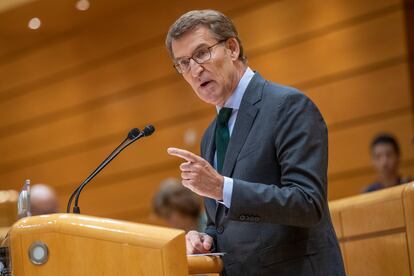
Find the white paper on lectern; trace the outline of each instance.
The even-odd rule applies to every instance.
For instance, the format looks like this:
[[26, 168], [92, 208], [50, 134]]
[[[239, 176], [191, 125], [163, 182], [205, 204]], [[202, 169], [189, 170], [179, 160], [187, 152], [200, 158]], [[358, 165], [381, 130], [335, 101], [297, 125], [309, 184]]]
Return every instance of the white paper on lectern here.
[[223, 256], [227, 253], [223, 252], [218, 252], [216, 253], [210, 253], [194, 254], [190, 254], [186, 256]]

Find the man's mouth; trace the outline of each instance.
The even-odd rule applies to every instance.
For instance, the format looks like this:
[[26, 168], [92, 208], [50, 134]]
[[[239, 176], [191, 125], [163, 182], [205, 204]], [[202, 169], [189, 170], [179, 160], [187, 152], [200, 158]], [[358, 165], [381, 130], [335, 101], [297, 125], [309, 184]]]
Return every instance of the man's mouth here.
[[211, 81], [204, 81], [206, 82], [202, 82], [200, 86], [201, 88], [205, 88], [210, 82], [211, 84]]

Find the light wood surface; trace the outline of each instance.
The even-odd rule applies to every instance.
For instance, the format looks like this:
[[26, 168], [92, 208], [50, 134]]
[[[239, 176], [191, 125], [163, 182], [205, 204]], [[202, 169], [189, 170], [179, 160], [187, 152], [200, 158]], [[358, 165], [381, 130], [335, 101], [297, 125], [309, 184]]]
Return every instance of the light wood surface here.
[[407, 276], [411, 275], [410, 264], [407, 249], [407, 241], [405, 232], [391, 235], [375, 237], [368, 239], [353, 241], [348, 242], [344, 244], [345, 250], [347, 257], [347, 275], [387, 276], [392, 275]]
[[14, 190], [0, 190], [0, 228], [1, 226], [5, 226], [7, 227], [12, 225], [17, 219], [17, 206], [18, 192]]
[[188, 260], [189, 273], [192, 274], [203, 274], [217, 272], [221, 272], [223, 268], [223, 264], [221, 259], [220, 257], [200, 256], [188, 256], [187, 260]]
[[15, 223], [17, 219], [17, 204], [18, 192], [14, 190], [0, 190], [0, 245], [8, 232], [11, 225]]
[[347, 275], [353, 276], [362, 275], [414, 275], [412, 270], [414, 257], [413, 258], [414, 249], [413, 245], [414, 230], [412, 217], [414, 210], [414, 182], [375, 192], [330, 202], [330, 208], [332, 219], [340, 244], [346, 267]]
[[[121, 276], [136, 275], [142, 275], [155, 276], [159, 275], [180, 276], [190, 273], [209, 273], [220, 272], [223, 264], [219, 258], [201, 257], [190, 257], [187, 262], [185, 251], [185, 243], [184, 232], [179, 230], [88, 216], [69, 214], [54, 214], [21, 219], [11, 228], [9, 236], [9, 243], [13, 265], [12, 270], [15, 276], [29, 276], [74, 275], [78, 276], [87, 275], [117, 275]], [[30, 261], [28, 251], [33, 242], [41, 242], [47, 245], [49, 253], [48, 261], [41, 265], [34, 264]]]
[[407, 186], [406, 191], [402, 196], [403, 198], [403, 205], [405, 217], [405, 225], [407, 233], [406, 235], [407, 243], [407, 247], [409, 255], [409, 259], [411, 266], [411, 270], [412, 276], [414, 273], [414, 222], [413, 217], [414, 219], [414, 185], [412, 184]]

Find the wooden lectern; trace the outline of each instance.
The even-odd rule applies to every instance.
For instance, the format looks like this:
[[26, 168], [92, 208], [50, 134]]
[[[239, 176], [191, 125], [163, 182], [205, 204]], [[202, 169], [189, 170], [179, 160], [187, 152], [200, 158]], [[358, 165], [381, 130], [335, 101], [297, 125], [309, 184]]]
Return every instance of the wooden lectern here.
[[42, 216], [28, 217], [20, 220], [11, 227], [2, 249], [3, 253], [7, 252], [11, 264], [9, 269], [13, 276], [91, 276], [98, 275], [119, 276], [140, 275], [156, 276], [160, 275], [177, 276], [202, 273], [211, 273], [220, 272], [222, 268], [221, 258], [200, 256], [187, 258], [185, 248], [185, 231], [154, 226], [74, 214], [56, 214]]

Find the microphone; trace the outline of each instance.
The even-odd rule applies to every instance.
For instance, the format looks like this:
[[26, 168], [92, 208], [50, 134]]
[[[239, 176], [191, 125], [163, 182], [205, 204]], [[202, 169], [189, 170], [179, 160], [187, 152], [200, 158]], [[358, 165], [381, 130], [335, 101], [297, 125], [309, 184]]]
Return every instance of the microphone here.
[[80, 194], [83, 189], [95, 176], [125, 148], [142, 137], [150, 136], [155, 130], [154, 125], [147, 125], [142, 132], [138, 128], [134, 128], [130, 130], [127, 136], [121, 144], [101, 163], [82, 183], [71, 195], [67, 205], [67, 213], [70, 213], [70, 208], [72, 204], [73, 199], [75, 196], [75, 202], [73, 208], [73, 213], [80, 214], [80, 209], [78, 203]]

